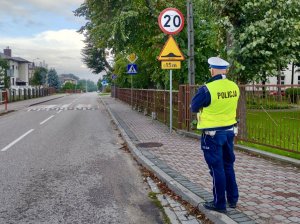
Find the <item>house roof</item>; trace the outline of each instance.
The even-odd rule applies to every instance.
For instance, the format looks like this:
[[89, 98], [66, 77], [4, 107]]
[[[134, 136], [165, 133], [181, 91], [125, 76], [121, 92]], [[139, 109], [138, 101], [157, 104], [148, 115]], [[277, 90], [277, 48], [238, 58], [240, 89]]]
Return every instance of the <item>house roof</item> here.
[[31, 62], [27, 60], [20, 57], [11, 57], [12, 60], [23, 63], [31, 63]]
[[23, 58], [19, 57], [10, 57], [4, 54], [5, 53], [0, 53], [0, 57], [2, 58], [6, 58], [4, 59], [15, 61], [21, 63], [31, 63], [31, 62]]

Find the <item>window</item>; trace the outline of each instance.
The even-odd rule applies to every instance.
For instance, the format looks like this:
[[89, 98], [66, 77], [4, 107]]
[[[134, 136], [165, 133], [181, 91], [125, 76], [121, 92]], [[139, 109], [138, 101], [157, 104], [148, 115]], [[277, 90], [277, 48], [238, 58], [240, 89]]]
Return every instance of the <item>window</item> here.
[[280, 84], [282, 85], [286, 84], [284, 83], [285, 79], [285, 76], [281, 76]]
[[298, 75], [298, 84], [300, 84], [300, 75]]

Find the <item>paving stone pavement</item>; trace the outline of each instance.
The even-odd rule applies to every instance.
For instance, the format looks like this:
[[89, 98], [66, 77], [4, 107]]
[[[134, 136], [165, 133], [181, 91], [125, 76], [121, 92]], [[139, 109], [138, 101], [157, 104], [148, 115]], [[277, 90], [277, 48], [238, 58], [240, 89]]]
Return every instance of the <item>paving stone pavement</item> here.
[[[251, 223], [250, 218], [257, 223], [300, 223], [300, 168], [284, 163], [249, 155], [240, 151], [236, 151], [236, 160], [235, 165], [236, 175], [240, 193], [240, 197], [236, 211], [229, 212], [232, 218], [238, 223]], [[126, 127], [130, 137], [136, 142], [158, 142], [163, 144], [163, 146], [154, 148], [143, 149], [163, 162], [168, 167], [174, 170], [173, 174], [178, 172], [183, 179], [186, 178], [190, 190], [194, 191], [199, 195], [206, 196], [208, 191], [211, 197], [206, 197], [206, 201], [211, 198], [212, 181], [201, 151], [199, 140], [185, 137], [174, 132], [170, 135], [168, 127], [161, 123], [132, 109], [129, 105], [110, 97], [102, 97], [102, 100]]]

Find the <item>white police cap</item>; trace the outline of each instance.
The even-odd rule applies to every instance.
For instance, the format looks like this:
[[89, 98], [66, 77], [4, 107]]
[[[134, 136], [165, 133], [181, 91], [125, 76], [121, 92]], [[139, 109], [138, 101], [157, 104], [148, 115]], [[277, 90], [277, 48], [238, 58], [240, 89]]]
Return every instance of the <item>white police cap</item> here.
[[210, 66], [210, 68], [221, 69], [227, 69], [229, 67], [229, 63], [226, 61], [218, 57], [212, 57], [208, 59], [208, 63]]

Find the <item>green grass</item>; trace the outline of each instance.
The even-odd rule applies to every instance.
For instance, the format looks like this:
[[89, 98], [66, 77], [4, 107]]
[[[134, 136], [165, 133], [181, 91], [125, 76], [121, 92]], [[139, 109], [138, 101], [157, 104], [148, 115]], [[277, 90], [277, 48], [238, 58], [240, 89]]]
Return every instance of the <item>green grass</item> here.
[[284, 156], [300, 160], [300, 154], [289, 152], [282, 150], [269, 147], [257, 144], [242, 141], [238, 141], [238, 144], [246, 146], [268, 152], [275, 154]]
[[265, 99], [257, 98], [252, 98], [247, 100], [247, 109], [262, 109], [262, 107], [265, 109], [289, 109], [294, 107], [286, 100], [282, 100], [281, 102], [278, 102], [274, 97], [272, 98], [263, 98]]
[[102, 93], [102, 92], [98, 94], [101, 96], [111, 95], [110, 91], [109, 93]]
[[[269, 152], [276, 154], [293, 158], [300, 159], [300, 154], [296, 153], [290, 152], [272, 147], [273, 146], [281, 147], [281, 148], [295, 151], [296, 152], [300, 152], [300, 110], [292, 109], [294, 110], [289, 109], [287, 110], [248, 110], [247, 115], [247, 123], [248, 139], [251, 141], [257, 142], [257, 144], [255, 143], [240, 141], [237, 143], [239, 144], [255, 148], [256, 149]], [[198, 130], [193, 130], [197, 135], [202, 133]], [[264, 146], [269, 145], [271, 146]]]
[[157, 193], [151, 192], [149, 192], [148, 196], [151, 200], [153, 204], [154, 203], [156, 207], [158, 207], [161, 212], [162, 212], [163, 216], [163, 218], [164, 224], [171, 224], [171, 222], [167, 215], [166, 214], [163, 207], [157, 197]]
[[247, 115], [247, 120], [248, 140], [254, 141], [265, 144], [272, 145], [283, 148], [300, 152], [300, 110], [278, 110], [274, 111], [270, 110], [262, 111], [264, 110], [248, 110]]

